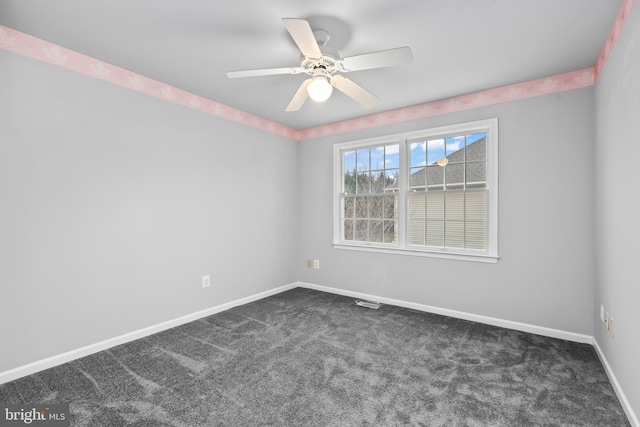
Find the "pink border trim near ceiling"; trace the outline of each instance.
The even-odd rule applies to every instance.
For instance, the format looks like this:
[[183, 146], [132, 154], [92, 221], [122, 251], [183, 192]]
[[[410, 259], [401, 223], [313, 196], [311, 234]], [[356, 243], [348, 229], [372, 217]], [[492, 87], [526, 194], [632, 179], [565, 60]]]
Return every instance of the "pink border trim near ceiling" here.
[[303, 140], [358, 130], [433, 116], [471, 109], [521, 99], [570, 90], [594, 85], [594, 72], [592, 68], [581, 70], [517, 84], [506, 86], [442, 100], [375, 114], [341, 122], [310, 128], [300, 131], [300, 139]]
[[624, 0], [612, 27], [594, 66], [595, 76], [596, 81], [600, 74], [625, 24], [631, 14], [632, 10], [636, 4], [637, 0]]
[[476, 108], [521, 99], [585, 87], [594, 85], [606, 62], [637, 0], [624, 0], [611, 30], [594, 66], [590, 68], [531, 81], [510, 85], [437, 101], [366, 116], [354, 119], [301, 130], [296, 130], [191, 93], [48, 42], [0, 25], [0, 48], [41, 61], [77, 72], [219, 117], [294, 140], [303, 140], [348, 132]]
[[231, 107], [188, 92], [116, 66], [108, 64], [96, 59], [0, 25], [0, 47], [25, 56], [99, 79], [155, 97], [201, 111], [216, 116], [292, 139], [296, 139], [298, 131], [276, 123]]

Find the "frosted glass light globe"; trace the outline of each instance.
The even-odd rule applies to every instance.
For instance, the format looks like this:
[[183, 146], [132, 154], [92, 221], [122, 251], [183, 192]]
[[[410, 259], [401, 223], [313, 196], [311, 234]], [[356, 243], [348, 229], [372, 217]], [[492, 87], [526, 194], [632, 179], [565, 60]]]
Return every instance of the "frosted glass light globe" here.
[[317, 102], [324, 102], [329, 98], [332, 93], [333, 88], [324, 76], [315, 76], [312, 80], [307, 87], [308, 94], [311, 99]]

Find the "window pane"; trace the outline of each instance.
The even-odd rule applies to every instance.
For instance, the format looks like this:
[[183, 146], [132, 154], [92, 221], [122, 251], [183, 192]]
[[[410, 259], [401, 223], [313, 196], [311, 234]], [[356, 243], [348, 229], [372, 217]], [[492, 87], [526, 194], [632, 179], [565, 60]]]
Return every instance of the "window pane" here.
[[386, 178], [384, 174], [384, 171], [380, 171], [378, 172], [373, 172], [371, 178], [371, 193], [380, 193], [384, 191], [385, 185], [385, 180]]
[[368, 172], [359, 172], [357, 176], [356, 187], [356, 192], [359, 193], [369, 193], [370, 191], [370, 176]]
[[420, 142], [410, 143], [410, 167], [421, 167], [426, 166], [426, 144], [425, 140]]
[[385, 171], [386, 176], [385, 185], [385, 190], [390, 191], [399, 191], [399, 169], [389, 169]]
[[433, 140], [429, 140], [427, 143], [427, 165], [435, 164], [439, 160], [445, 157], [445, 143], [444, 139], [437, 139]]
[[467, 188], [486, 188], [486, 162], [473, 162], [466, 164], [466, 184]]
[[355, 198], [351, 197], [345, 197], [343, 200], [343, 214], [345, 219], [353, 218], [354, 216], [354, 210]]
[[366, 171], [370, 170], [369, 148], [366, 149], [362, 149], [357, 151], [357, 170], [360, 171]]
[[472, 221], [485, 222], [486, 218], [486, 204], [487, 196], [486, 192], [468, 192], [466, 195], [466, 217], [467, 221]]
[[464, 221], [465, 217], [465, 206], [464, 193], [446, 193], [445, 216], [447, 221]]
[[385, 165], [385, 146], [371, 148], [370, 152], [371, 166], [371, 170], [377, 170], [384, 169]]
[[444, 219], [444, 193], [437, 193], [433, 194], [427, 193], [426, 198], [426, 210], [427, 218], [433, 220], [440, 220]]
[[467, 135], [466, 158], [467, 161], [482, 161], [486, 160], [486, 132], [482, 133]]
[[356, 170], [356, 152], [354, 151], [348, 151], [343, 154], [343, 170], [345, 173], [348, 172], [355, 172]]
[[426, 224], [426, 245], [429, 246], [444, 247], [444, 221], [428, 221]]
[[368, 218], [368, 197], [359, 197], [357, 198], [356, 199], [356, 206], [355, 217], [358, 218]]
[[425, 220], [425, 211], [426, 195], [422, 194], [410, 193], [409, 196], [408, 206], [409, 212], [409, 220]]
[[356, 177], [355, 172], [345, 172], [344, 177], [344, 192], [348, 194], [355, 194], [356, 192]]
[[384, 230], [383, 231], [384, 243], [396, 243], [397, 236], [396, 233], [397, 225], [397, 221], [385, 220], [383, 223]]
[[421, 221], [412, 221], [410, 220], [408, 224], [408, 238], [409, 244], [414, 245], [418, 245], [425, 246], [425, 222]]
[[370, 211], [369, 213], [369, 217], [372, 218], [377, 218], [382, 219], [383, 217], [383, 198], [381, 197], [370, 197], [369, 204]]
[[383, 199], [384, 219], [390, 219], [397, 220], [397, 204], [398, 196], [384, 196]]
[[465, 167], [464, 162], [460, 164], [449, 164], [444, 167], [446, 188], [449, 189], [464, 189], [464, 175]]
[[360, 241], [367, 241], [368, 239], [368, 220], [356, 220], [355, 223], [355, 240]]
[[399, 144], [394, 145], [385, 146], [385, 169], [395, 169], [399, 168]]
[[442, 189], [444, 180], [444, 172], [445, 168], [437, 165], [433, 166], [428, 166], [426, 171], [427, 175], [427, 189]]
[[466, 222], [466, 247], [470, 249], [474, 249], [483, 250], [486, 248], [486, 227], [485, 222]]
[[370, 228], [369, 233], [369, 241], [374, 242], [383, 242], [383, 224], [381, 220], [374, 220], [369, 223]]
[[464, 248], [464, 222], [452, 222], [448, 221], [445, 225], [445, 246], [448, 247], [460, 248]]
[[423, 190], [425, 189], [426, 170], [423, 166], [419, 168], [411, 168], [410, 173], [410, 189]]
[[465, 136], [454, 136], [452, 137], [447, 137], [446, 140], [445, 154], [449, 160], [449, 163], [461, 162], [465, 162], [465, 155], [464, 151], [465, 145]]
[[354, 224], [353, 220], [345, 220], [344, 223], [344, 239], [347, 240], [353, 240], [354, 238]]

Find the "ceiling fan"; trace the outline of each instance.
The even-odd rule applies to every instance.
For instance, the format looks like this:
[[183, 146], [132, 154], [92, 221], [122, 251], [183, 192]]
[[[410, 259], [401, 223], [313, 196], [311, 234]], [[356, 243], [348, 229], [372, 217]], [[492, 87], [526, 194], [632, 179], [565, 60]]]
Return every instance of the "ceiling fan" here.
[[392, 66], [410, 63], [413, 58], [410, 47], [402, 47], [343, 58], [337, 52], [328, 47], [329, 35], [325, 30], [319, 30], [313, 31], [307, 20], [292, 18], [283, 18], [282, 21], [296, 44], [302, 53], [301, 66], [291, 67], [259, 69], [227, 72], [227, 77], [234, 78], [286, 74], [309, 74], [311, 78], [304, 80], [286, 108], [286, 111], [298, 111], [309, 97], [318, 102], [323, 102], [329, 98], [334, 87], [366, 107], [372, 107], [379, 101], [377, 97], [342, 74], [348, 72]]

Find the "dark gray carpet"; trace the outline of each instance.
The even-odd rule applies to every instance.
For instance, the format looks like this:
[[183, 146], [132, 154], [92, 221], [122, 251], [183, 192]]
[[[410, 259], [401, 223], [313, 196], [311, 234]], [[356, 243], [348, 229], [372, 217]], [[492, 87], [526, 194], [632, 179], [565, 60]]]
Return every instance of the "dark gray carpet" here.
[[393, 426], [400, 425], [431, 426], [630, 426], [592, 346], [584, 345], [391, 306], [375, 310], [356, 306], [352, 298], [298, 288], [56, 367], [0, 386], [0, 401], [7, 404], [70, 403], [73, 426], [276, 426]]

